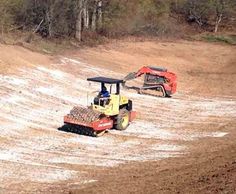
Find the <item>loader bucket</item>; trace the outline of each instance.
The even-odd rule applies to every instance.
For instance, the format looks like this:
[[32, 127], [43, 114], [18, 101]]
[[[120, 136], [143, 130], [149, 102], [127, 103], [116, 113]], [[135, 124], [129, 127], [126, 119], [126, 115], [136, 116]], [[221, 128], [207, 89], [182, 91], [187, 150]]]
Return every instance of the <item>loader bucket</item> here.
[[136, 72], [133, 72], [129, 73], [124, 79], [123, 78], [124, 82], [134, 79], [135, 79]]

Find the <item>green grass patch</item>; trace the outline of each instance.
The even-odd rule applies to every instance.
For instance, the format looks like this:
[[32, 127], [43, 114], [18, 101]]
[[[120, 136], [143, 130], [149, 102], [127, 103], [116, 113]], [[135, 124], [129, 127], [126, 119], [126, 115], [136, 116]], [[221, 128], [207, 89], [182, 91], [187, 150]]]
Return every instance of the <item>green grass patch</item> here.
[[210, 42], [220, 42], [232, 45], [236, 45], [236, 35], [215, 35], [209, 34], [211, 35], [207, 34], [209, 35], [204, 35], [202, 36], [202, 40]]

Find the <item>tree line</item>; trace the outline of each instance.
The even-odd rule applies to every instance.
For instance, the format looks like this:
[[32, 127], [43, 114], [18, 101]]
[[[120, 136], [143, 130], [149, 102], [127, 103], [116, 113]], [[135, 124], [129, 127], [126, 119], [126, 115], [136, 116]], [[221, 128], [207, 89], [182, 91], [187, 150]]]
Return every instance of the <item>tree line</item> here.
[[146, 33], [154, 35], [165, 34], [169, 32], [173, 32], [175, 28], [172, 19], [178, 17], [178, 19], [194, 24], [203, 29], [208, 29], [214, 32], [218, 31], [221, 24], [229, 22], [235, 24], [236, 0], [0, 0], [0, 26], [2, 35], [8, 31], [15, 30], [33, 31], [44, 37], [75, 37], [79, 42], [89, 36], [100, 34], [106, 36], [122, 36], [128, 34], [139, 34]]

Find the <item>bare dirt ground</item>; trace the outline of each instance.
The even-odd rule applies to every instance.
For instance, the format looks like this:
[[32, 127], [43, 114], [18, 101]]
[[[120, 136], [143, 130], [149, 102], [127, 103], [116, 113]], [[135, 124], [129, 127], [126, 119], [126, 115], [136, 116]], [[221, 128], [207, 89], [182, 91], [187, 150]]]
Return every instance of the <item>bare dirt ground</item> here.
[[[115, 42], [95, 48], [90, 48], [66, 53], [59, 56], [47, 56], [29, 51], [21, 47], [0, 45], [0, 156], [0, 193], [121, 193], [236, 193], [236, 146], [235, 142], [236, 134], [236, 54], [235, 47], [230, 46], [197, 42], [132, 42]], [[85, 81], [87, 77], [102, 75], [118, 78], [123, 78], [128, 72], [137, 70], [141, 66], [150, 64], [167, 67], [178, 75], [178, 92], [171, 98], [157, 98], [138, 94], [134, 91], [122, 90], [126, 95], [134, 101], [134, 107], [138, 112], [138, 118], [127, 130], [121, 132], [112, 130], [100, 138], [94, 138], [58, 131], [57, 128], [63, 125], [63, 116], [75, 105], [87, 106], [87, 92], [99, 88], [95, 85], [90, 85]]]

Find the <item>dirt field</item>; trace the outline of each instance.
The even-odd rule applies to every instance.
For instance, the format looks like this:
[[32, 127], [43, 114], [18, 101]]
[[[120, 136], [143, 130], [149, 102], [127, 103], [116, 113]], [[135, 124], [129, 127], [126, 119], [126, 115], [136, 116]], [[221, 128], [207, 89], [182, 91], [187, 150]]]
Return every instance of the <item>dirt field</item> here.
[[[21, 47], [0, 45], [0, 184], [0, 193], [122, 193], [236, 193], [236, 142], [236, 52], [235, 47], [224, 45], [182, 41], [178, 42], [124, 42], [115, 42], [95, 48], [91, 48], [68, 52], [62, 55], [54, 56], [47, 56], [29, 51]], [[134, 101], [134, 107], [138, 112], [138, 118], [127, 130], [122, 132], [113, 130], [99, 138], [86, 137], [57, 130], [63, 123], [63, 117], [75, 105], [87, 106], [87, 92], [97, 90], [97, 85], [90, 85], [85, 81], [87, 77], [100, 75], [118, 78], [123, 78], [128, 72], [137, 70], [141, 66], [150, 64], [165, 67], [178, 74], [178, 92], [171, 98], [157, 98], [150, 96], [140, 95], [130, 89], [121, 91]]]

